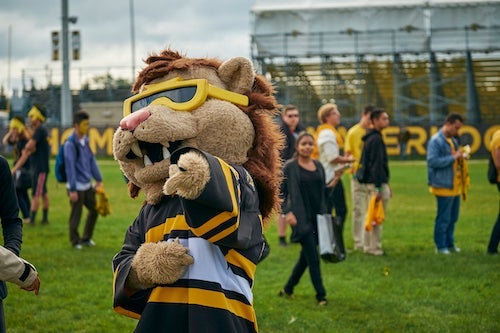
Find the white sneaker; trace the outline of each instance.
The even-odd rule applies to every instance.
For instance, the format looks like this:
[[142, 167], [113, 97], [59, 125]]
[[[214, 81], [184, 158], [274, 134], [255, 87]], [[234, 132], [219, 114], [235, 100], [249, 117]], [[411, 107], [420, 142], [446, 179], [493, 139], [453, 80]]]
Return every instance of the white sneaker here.
[[450, 251], [448, 252], [457, 253], [461, 252], [461, 249], [457, 247], [452, 247], [447, 249]]
[[79, 250], [83, 249], [82, 248], [82, 245], [80, 244], [77, 244], [73, 245], [73, 248]]
[[450, 253], [450, 251], [446, 248], [442, 249], [436, 249], [436, 254], [444, 254], [449, 255]]
[[92, 247], [96, 245], [94, 241], [91, 239], [84, 241], [81, 243], [85, 246]]

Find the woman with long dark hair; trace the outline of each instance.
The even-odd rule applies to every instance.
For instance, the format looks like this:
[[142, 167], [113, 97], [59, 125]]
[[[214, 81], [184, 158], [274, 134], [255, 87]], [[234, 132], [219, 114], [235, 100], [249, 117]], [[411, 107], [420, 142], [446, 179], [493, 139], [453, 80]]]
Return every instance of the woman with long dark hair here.
[[325, 173], [321, 163], [311, 157], [314, 145], [314, 137], [305, 131], [298, 135], [295, 143], [296, 151], [295, 156], [284, 165], [284, 179], [282, 183], [281, 192], [283, 197], [282, 210], [282, 216], [292, 228], [291, 242], [301, 243], [301, 250], [300, 255], [286, 284], [279, 294], [281, 296], [293, 297], [293, 291], [306, 269], [309, 269], [310, 277], [316, 292], [317, 305], [326, 305], [327, 301], [320, 270], [320, 259], [317, 247], [318, 242], [317, 231], [317, 214], [326, 214], [325, 189]]

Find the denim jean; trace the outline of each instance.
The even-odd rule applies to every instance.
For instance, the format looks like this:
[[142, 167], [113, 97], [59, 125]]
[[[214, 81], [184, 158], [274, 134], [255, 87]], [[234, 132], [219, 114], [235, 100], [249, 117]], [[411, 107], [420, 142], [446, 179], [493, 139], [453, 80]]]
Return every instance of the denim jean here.
[[493, 254], [498, 253], [498, 247], [500, 240], [500, 213], [497, 217], [497, 219], [492, 231], [491, 234], [487, 249], [489, 254]]
[[[488, 253], [489, 253], [493, 254], [498, 253], [498, 247], [500, 240], [500, 200], [499, 201], [499, 209], [497, 219], [492, 231], [488, 245]], [[500, 184], [497, 184], [499, 199], [500, 199]]]
[[434, 229], [434, 241], [437, 249], [441, 250], [454, 247], [454, 235], [455, 225], [458, 219], [460, 204], [460, 195], [456, 196], [436, 196], [437, 204], [437, 212]]
[[288, 294], [292, 294], [295, 286], [299, 283], [300, 279], [307, 268], [309, 268], [310, 277], [316, 292], [316, 298], [319, 302], [324, 299], [327, 294], [323, 285], [320, 269], [320, 261], [315, 236], [312, 232], [303, 237], [300, 241], [302, 247], [299, 258], [294, 267], [291, 275], [284, 288], [285, 292]]

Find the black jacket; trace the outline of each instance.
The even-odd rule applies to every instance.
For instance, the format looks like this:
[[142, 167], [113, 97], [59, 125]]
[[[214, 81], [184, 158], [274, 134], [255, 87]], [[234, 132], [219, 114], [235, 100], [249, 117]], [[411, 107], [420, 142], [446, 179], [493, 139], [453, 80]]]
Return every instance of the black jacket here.
[[[294, 134], [290, 131], [289, 127], [283, 122], [282, 122], [280, 127], [280, 131], [284, 134], [286, 139], [284, 148], [280, 152], [280, 156], [281, 158], [284, 162], [292, 158], [295, 152], [295, 138]], [[300, 133], [300, 132], [305, 130], [305, 128], [300, 124], [298, 124], [296, 128], [295, 133]]]
[[[308, 220], [304, 200], [301, 193], [300, 186], [300, 171], [297, 159], [291, 159], [284, 165], [284, 178], [281, 187], [280, 194], [283, 200], [282, 205], [282, 214], [293, 212], [297, 220], [297, 225], [292, 227], [291, 242], [299, 242], [302, 237], [306, 234], [313, 231], [311, 225]], [[325, 190], [321, 191], [321, 210], [319, 214], [327, 214]], [[322, 175], [324, 185], [325, 173], [320, 161], [314, 160], [315, 165]]]
[[[7, 160], [2, 156], [0, 156], [0, 216], [4, 243], [4, 247], [8, 249], [17, 255], [20, 253], [22, 240], [22, 220], [18, 217], [19, 212], [18, 203], [11, 173]], [[7, 289], [4, 282], [0, 280], [0, 299], [4, 299], [7, 295]]]
[[385, 143], [380, 132], [372, 128], [362, 139], [364, 143], [362, 154], [360, 161], [360, 167], [358, 170], [358, 178], [359, 182], [364, 183], [373, 184], [377, 187], [379, 187], [383, 184], [389, 182], [389, 175], [388, 160]]

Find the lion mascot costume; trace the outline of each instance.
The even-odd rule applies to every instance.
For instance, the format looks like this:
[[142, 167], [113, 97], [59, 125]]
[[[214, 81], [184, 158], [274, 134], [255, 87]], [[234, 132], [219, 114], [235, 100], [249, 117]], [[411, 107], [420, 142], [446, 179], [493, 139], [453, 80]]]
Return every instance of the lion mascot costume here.
[[126, 232], [123, 246], [113, 259], [114, 279], [114, 308], [116, 312], [138, 319], [137, 332], [258, 332], [252, 290], [257, 264], [265, 254], [267, 248], [263, 233], [264, 226], [279, 205], [279, 186], [281, 179], [281, 164], [279, 152], [283, 144], [282, 136], [273, 118], [278, 113], [272, 85], [255, 72], [250, 60], [238, 57], [225, 61], [207, 58], [189, 58], [169, 49], [148, 58], [133, 87], [134, 95], [124, 102], [124, 114], [113, 140], [113, 153], [128, 181], [130, 197], [137, 197], [140, 191], [144, 192], [146, 200], [138, 215]]

